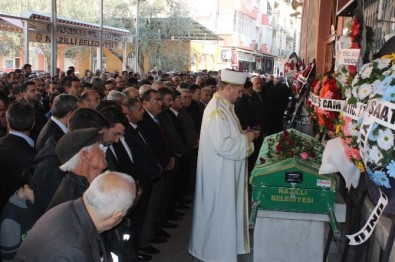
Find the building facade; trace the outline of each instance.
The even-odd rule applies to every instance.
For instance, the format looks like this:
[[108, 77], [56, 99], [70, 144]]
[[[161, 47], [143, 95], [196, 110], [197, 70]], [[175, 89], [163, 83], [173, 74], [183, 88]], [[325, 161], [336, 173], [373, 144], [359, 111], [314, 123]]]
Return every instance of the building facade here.
[[221, 64], [242, 71], [254, 72], [259, 73], [277, 74], [283, 70], [281, 66], [291, 53], [299, 51], [300, 19], [291, 15], [294, 11], [291, 5], [292, 1], [286, 0], [234, 0], [230, 1], [224, 0], [213, 1], [207, 0], [194, 1], [192, 17], [218, 35], [224, 40], [221, 49]]

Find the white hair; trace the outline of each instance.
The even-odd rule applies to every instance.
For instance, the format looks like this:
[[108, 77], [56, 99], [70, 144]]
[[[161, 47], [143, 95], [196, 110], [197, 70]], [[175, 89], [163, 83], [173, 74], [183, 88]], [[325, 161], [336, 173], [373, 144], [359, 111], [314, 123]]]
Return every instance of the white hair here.
[[84, 194], [87, 200], [88, 204], [92, 207], [104, 218], [111, 216], [116, 210], [123, 210], [123, 215], [125, 215], [133, 203], [136, 195], [136, 188], [134, 179], [129, 175], [123, 173], [110, 171], [106, 171], [106, 172], [96, 177], [92, 182]]
[[126, 96], [121, 92], [115, 90], [111, 90], [113, 91], [110, 91], [106, 98], [108, 100], [116, 101], [122, 103]]
[[90, 146], [84, 147], [77, 153], [71, 158], [69, 160], [59, 167], [60, 169], [61, 170], [65, 172], [74, 170], [78, 165], [79, 165], [80, 161], [81, 152], [84, 151], [91, 152], [92, 148], [93, 148], [91, 144]]

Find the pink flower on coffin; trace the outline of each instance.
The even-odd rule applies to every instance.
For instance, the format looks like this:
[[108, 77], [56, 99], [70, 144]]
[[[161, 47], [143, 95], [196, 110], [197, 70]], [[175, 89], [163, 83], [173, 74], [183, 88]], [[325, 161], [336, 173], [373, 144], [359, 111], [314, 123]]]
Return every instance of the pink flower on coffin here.
[[306, 160], [309, 156], [307, 152], [302, 152], [300, 155], [300, 157], [304, 160]]

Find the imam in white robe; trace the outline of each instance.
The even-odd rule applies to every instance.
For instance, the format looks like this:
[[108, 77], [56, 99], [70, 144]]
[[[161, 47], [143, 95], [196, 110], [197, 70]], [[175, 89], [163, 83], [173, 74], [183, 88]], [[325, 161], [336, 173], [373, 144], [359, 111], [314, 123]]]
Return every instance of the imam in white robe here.
[[201, 261], [222, 261], [226, 262], [237, 261], [237, 254], [245, 254], [250, 252], [248, 227], [247, 158], [254, 151], [253, 144], [242, 131], [239, 121], [234, 112], [234, 106], [220, 95], [216, 93], [205, 109], [202, 124], [199, 148], [196, 180], [195, 199], [192, 230], [189, 246], [189, 253]]

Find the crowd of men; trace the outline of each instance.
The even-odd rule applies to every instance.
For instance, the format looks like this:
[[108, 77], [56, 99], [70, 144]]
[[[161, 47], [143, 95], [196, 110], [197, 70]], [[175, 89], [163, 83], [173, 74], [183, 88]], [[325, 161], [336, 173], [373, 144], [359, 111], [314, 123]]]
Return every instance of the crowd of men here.
[[[194, 189], [200, 131], [204, 111], [220, 83], [220, 75], [215, 71], [203, 71], [199, 74], [151, 72], [143, 76], [126, 71], [109, 73], [85, 71], [83, 76], [79, 76], [71, 66], [65, 73], [59, 70], [56, 76], [32, 74], [31, 65], [25, 64], [22, 69], [0, 75], [0, 154], [1, 177], [0, 190], [0, 209], [2, 213], [0, 242], [2, 261], [46, 261], [56, 253], [71, 257], [80, 251], [65, 249], [65, 242], [56, 242], [57, 234], [64, 234], [67, 228], [54, 221], [68, 210], [75, 212], [62, 222], [77, 220], [93, 232], [99, 234], [104, 243], [95, 241], [95, 255], [110, 261], [111, 253], [117, 255], [120, 261], [148, 261], [161, 250], [153, 246], [167, 241], [171, 236], [165, 229], [176, 227], [192, 200], [190, 194]], [[283, 116], [291, 91], [277, 78], [256, 75], [245, 82], [242, 96], [235, 103], [235, 111], [243, 129], [257, 129], [262, 135], [255, 142], [256, 153], [249, 158], [249, 170], [253, 168], [263, 136], [281, 131]], [[131, 176], [131, 188], [123, 190], [134, 201], [121, 204], [114, 200], [115, 192], [106, 189], [111, 183], [118, 186], [123, 193], [119, 180], [125, 179], [121, 173]], [[49, 224], [54, 232], [45, 237], [39, 236], [41, 231]], [[94, 223], [89, 225], [80, 217], [89, 215]], [[94, 184], [106, 169], [108, 178]], [[104, 212], [104, 202], [115, 207]], [[43, 242], [47, 247], [39, 252]], [[42, 257], [36, 260], [28, 258], [32, 256]], [[60, 227], [58, 233], [53, 227]], [[106, 193], [97, 195], [100, 190]], [[63, 245], [63, 252], [59, 251]]]

